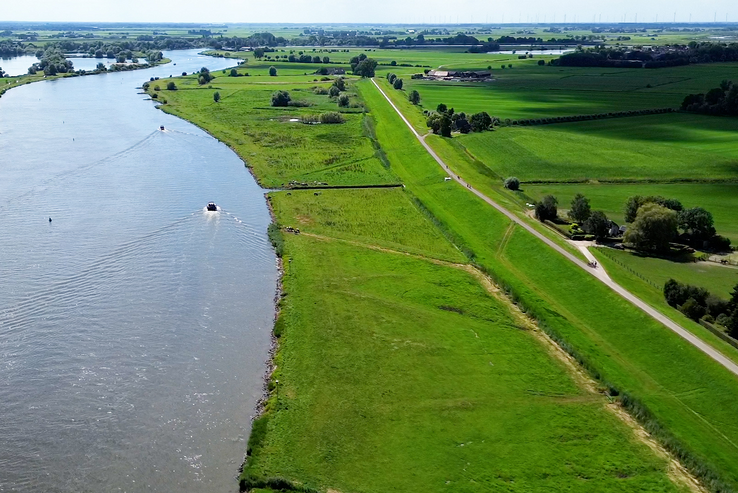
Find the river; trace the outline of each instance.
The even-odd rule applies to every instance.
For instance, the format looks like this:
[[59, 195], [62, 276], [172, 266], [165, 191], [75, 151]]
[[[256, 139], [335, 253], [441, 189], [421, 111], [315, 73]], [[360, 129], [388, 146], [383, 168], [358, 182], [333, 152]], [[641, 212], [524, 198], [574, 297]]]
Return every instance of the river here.
[[[244, 453], [254, 407], [261, 394], [273, 318], [277, 268], [266, 234], [269, 217], [263, 194], [240, 159], [231, 150], [192, 125], [160, 111], [135, 88], [153, 76], [165, 77], [206, 66], [217, 75], [234, 61], [200, 56], [194, 51], [164, 53], [176, 63], [143, 70], [46, 81], [11, 89], [0, 100], [0, 491], [87, 492], [102, 491], [237, 492], [236, 476]], [[205, 212], [204, 205], [212, 199], [222, 207], [221, 212]]]

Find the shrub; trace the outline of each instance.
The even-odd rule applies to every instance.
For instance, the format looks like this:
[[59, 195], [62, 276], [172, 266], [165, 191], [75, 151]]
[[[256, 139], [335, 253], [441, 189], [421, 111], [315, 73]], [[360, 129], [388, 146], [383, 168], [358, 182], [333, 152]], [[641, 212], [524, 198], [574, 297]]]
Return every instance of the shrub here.
[[403, 80], [399, 78], [397, 78], [393, 83], [393, 85], [394, 89], [401, 90], [403, 86]]
[[328, 89], [327, 94], [331, 97], [337, 97], [340, 95], [340, 91], [338, 87], [334, 85]]
[[320, 115], [319, 119], [320, 123], [327, 124], [338, 124], [346, 122], [344, 118], [340, 113], [336, 112], [328, 112]]
[[724, 327], [728, 327], [730, 325], [731, 321], [730, 316], [725, 313], [722, 313], [716, 317], [715, 322], [716, 323]]
[[325, 95], [329, 94], [329, 90], [326, 89], [322, 87], [317, 87], [313, 90], [314, 94], [321, 95]]
[[707, 314], [701, 318], [702, 321], [713, 324], [715, 320], [711, 315]]
[[556, 218], [558, 213], [557, 208], [558, 200], [552, 195], [546, 195], [541, 202], [537, 203], [535, 207], [535, 217], [541, 221], [552, 220]]
[[288, 92], [280, 90], [273, 93], [271, 99], [271, 106], [278, 107], [282, 107], [287, 106], [291, 100], [291, 98]]
[[412, 90], [409, 95], [408, 98], [411, 103], [417, 106], [420, 102], [420, 96], [417, 90]]
[[277, 70], [274, 66], [270, 66], [269, 71], [269, 75], [272, 76], [277, 76]]
[[221, 98], [220, 93], [216, 91], [213, 95], [214, 102], [218, 103]]
[[509, 177], [504, 180], [504, 187], [510, 190], [514, 191], [519, 190], [520, 182], [518, 178], [514, 177]]
[[155, 85], [154, 87], [154, 91], [160, 91], [160, 87], [159, 85]]
[[544, 66], [545, 65], [545, 61], [543, 60], [538, 60], [537, 64], [540, 66]]
[[172, 81], [171, 81], [167, 83], [167, 90], [173, 91], [178, 89], [177, 88], [176, 84]]
[[[276, 255], [281, 258], [284, 252], [284, 238], [281, 230], [279, 226], [275, 223], [271, 223], [268, 227], [267, 233], [270, 241], [275, 250]], [[256, 425], [256, 420], [253, 425], [251, 436], [255, 436], [254, 432]], [[254, 448], [250, 437], [248, 447], [249, 449]]]
[[350, 103], [349, 97], [346, 95], [341, 95], [338, 99], [338, 106], [341, 107], [348, 107]]

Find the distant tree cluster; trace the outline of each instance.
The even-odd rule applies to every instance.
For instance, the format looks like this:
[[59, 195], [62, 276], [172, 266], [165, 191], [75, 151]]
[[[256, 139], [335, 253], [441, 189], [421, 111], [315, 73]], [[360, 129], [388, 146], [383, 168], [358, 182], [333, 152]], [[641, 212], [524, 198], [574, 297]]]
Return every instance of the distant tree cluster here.
[[206, 67], [202, 67], [198, 73], [197, 72], [198, 79], [198, 83], [199, 85], [203, 85], [207, 84], [215, 78]]
[[705, 114], [728, 116], [738, 116], [738, 87], [731, 81], [723, 80], [719, 86], [710, 90], [705, 94], [691, 94], [686, 97], [682, 103], [681, 109], [687, 111]]
[[365, 78], [369, 78], [374, 77], [377, 64], [378, 63], [363, 53], [350, 59], [350, 63], [351, 69], [354, 75], [358, 75]]
[[729, 300], [725, 300], [700, 287], [682, 283], [670, 278], [663, 287], [664, 296], [668, 304], [677, 309], [693, 320], [703, 320], [710, 323], [716, 323], [726, 328], [731, 337], [738, 338], [738, 284], [734, 287]]
[[74, 71], [73, 64], [70, 60], [67, 60], [65, 54], [57, 48], [51, 47], [38, 54], [40, 59], [40, 61], [32, 65], [29, 69], [29, 74], [34, 74], [41, 71], [46, 75], [55, 75], [59, 73], [68, 73]]
[[455, 131], [465, 134], [472, 132], [480, 132], [492, 129], [494, 125], [499, 125], [499, 119], [491, 116], [484, 112], [475, 113], [468, 117], [464, 112], [455, 112], [454, 108], [449, 108], [442, 103], [437, 106], [436, 111], [426, 112], [426, 124], [435, 134], [439, 134], [445, 137], [451, 137], [452, 132]]
[[658, 47], [639, 49], [598, 46], [587, 51], [579, 50], [575, 52], [562, 55], [557, 59], [552, 61], [552, 65], [566, 66], [589, 67], [640, 68], [658, 68], [678, 66], [699, 63], [727, 62], [738, 61], [738, 43], [697, 42], [693, 41], [686, 45], [669, 45]]

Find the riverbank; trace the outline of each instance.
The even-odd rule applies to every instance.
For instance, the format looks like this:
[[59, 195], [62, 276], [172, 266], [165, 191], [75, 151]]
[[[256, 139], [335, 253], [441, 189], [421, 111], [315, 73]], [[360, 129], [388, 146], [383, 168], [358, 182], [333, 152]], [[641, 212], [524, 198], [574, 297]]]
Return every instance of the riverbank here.
[[[111, 72], [117, 72], [146, 69], [161, 65], [171, 63], [171, 59], [165, 58], [152, 64], [135, 64], [135, 68], [129, 68], [113, 70], [97, 71], [99, 70], [92, 71], [64, 73], [59, 73], [52, 76], [47, 76], [40, 72], [35, 74], [28, 74], [12, 77], [0, 78], [0, 97], [8, 91], [13, 88], [32, 83], [47, 80], [54, 80], [62, 78], [85, 76], [96, 75]], [[132, 65], [123, 65], [129, 67]]]

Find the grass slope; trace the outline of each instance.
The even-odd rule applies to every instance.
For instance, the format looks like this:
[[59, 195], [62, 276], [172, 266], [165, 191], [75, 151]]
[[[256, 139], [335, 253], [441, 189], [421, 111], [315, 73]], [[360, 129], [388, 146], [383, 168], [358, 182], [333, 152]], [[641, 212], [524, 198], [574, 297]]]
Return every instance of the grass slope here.
[[[280, 476], [320, 490], [379, 492], [480, 491], [675, 491], [675, 486], [666, 478], [664, 460], [656, 457], [613, 415], [603, 409], [605, 400], [576, 386], [564, 368], [530, 332], [523, 329], [504, 304], [488, 294], [476, 278], [461, 269], [420, 258], [379, 251], [329, 238], [346, 234], [338, 209], [317, 207], [314, 200], [344, 203], [341, 196], [352, 192], [329, 192], [317, 197], [307, 192], [278, 193], [270, 195], [279, 222], [294, 224], [301, 215], [306, 233], [322, 233], [322, 238], [286, 235], [285, 297], [282, 304], [276, 392], [268, 407], [265, 432], [244, 472], [245, 476], [268, 477]], [[419, 236], [435, 237], [432, 226], [400, 191], [369, 191], [360, 198], [365, 207], [346, 211], [361, 225], [375, 222], [373, 216], [389, 202], [403, 213], [409, 227], [395, 233], [398, 243], [413, 244]], [[354, 237], [370, 244], [385, 242], [386, 232], [370, 227]], [[430, 256], [439, 246], [428, 244]]]

